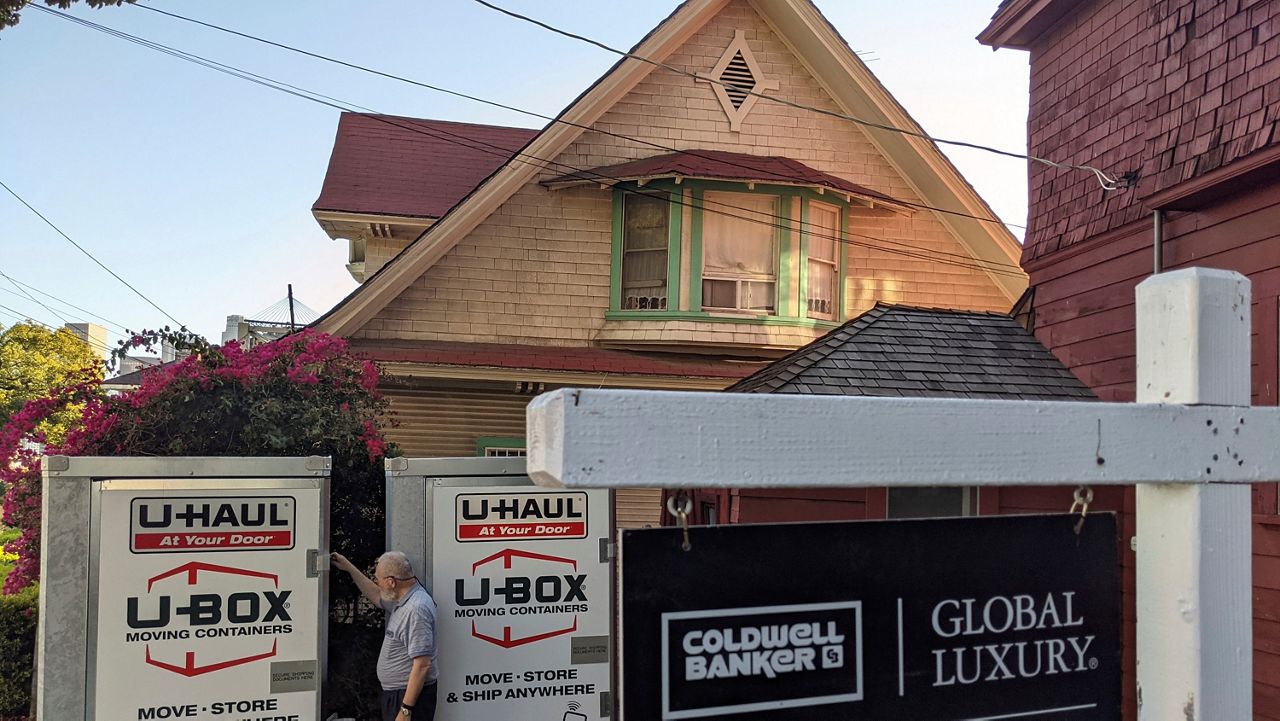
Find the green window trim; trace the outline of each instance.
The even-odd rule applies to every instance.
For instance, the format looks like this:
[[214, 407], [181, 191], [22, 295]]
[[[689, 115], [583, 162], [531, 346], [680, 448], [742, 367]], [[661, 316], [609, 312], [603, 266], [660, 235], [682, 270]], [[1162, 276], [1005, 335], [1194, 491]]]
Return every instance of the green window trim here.
[[[682, 194], [676, 189], [667, 188], [662, 184], [655, 183], [647, 187], [646, 195], [667, 194], [669, 198], [668, 229], [667, 309], [679, 309], [681, 294], [680, 280], [681, 264], [680, 252], [683, 211]], [[634, 312], [622, 310], [622, 275], [625, 198], [628, 191], [640, 190], [630, 187], [624, 187], [613, 192], [612, 205], [612, 237], [609, 311]]]
[[[628, 191], [636, 192], [641, 189], [633, 183], [620, 184], [614, 190], [612, 202], [612, 244], [609, 309], [605, 317], [610, 320], [645, 319], [691, 319], [724, 322], [795, 325], [813, 327], [837, 326], [847, 319], [847, 300], [849, 203], [837, 195], [791, 186], [756, 183], [753, 188], [742, 182], [688, 180], [678, 183], [662, 179], [644, 185], [645, 194], [667, 193], [670, 199], [668, 259], [667, 310], [622, 310], [621, 305], [621, 285], [623, 252], [624, 198]], [[777, 196], [778, 226], [776, 230], [777, 295], [775, 315], [743, 314], [742, 318], [730, 318], [702, 311], [702, 269], [704, 193], [708, 190]], [[838, 312], [834, 321], [807, 318], [806, 304], [800, 300], [808, 280], [809, 208], [813, 200], [839, 208], [841, 236], [837, 259]], [[685, 188], [689, 189], [690, 220], [689, 281], [686, 287], [681, 282], [682, 227], [684, 220]], [[797, 252], [792, 252], [791, 236], [793, 231], [792, 206], [796, 198], [800, 198], [799, 245]], [[680, 311], [680, 302], [684, 293], [688, 293], [689, 311]], [[792, 272], [797, 269], [798, 288], [792, 286]]]
[[527, 443], [525, 437], [478, 436], [476, 442], [476, 455], [482, 457], [487, 455], [486, 450], [492, 448], [509, 448], [522, 449], [527, 447]]

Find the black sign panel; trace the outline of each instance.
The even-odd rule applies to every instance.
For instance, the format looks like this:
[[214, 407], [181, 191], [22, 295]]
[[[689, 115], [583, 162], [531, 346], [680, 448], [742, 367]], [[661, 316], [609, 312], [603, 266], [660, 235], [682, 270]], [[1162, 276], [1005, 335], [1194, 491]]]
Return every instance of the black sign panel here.
[[1076, 535], [1076, 516], [1018, 516], [898, 521], [696, 527], [690, 530], [692, 550], [683, 552], [678, 528], [622, 532], [622, 721], [697, 719], [744, 721], [834, 719], [928, 719], [933, 721], [999, 719], [1119, 719], [1121, 691], [1120, 618], [1116, 523], [1112, 514], [1091, 514]]

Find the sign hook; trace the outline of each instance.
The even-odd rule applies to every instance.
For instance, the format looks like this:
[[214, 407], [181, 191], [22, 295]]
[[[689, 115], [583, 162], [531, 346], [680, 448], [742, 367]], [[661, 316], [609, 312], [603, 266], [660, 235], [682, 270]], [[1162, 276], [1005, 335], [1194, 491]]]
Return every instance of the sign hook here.
[[1074, 531], [1076, 535], [1080, 534], [1087, 515], [1090, 503], [1093, 501], [1094, 495], [1092, 489], [1085, 485], [1080, 485], [1075, 489], [1073, 497], [1074, 501], [1068, 513], [1073, 514], [1079, 510], [1080, 516], [1074, 527]]
[[683, 537], [682, 548], [686, 553], [692, 549], [689, 537], [689, 523], [688, 519], [693, 507], [692, 499], [683, 490], [672, 496], [668, 496], [667, 505], [668, 512], [677, 519], [682, 529]]

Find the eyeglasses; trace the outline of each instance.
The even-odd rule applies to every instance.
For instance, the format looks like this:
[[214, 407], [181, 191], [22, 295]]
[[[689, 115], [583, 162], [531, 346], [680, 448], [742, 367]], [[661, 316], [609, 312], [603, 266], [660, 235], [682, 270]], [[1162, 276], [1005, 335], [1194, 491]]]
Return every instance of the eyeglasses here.
[[405, 581], [410, 580], [414, 577], [402, 578], [396, 577], [392, 575], [388, 575], [386, 576], [380, 576], [376, 577], [377, 582], [384, 580], [390, 579], [398, 581]]

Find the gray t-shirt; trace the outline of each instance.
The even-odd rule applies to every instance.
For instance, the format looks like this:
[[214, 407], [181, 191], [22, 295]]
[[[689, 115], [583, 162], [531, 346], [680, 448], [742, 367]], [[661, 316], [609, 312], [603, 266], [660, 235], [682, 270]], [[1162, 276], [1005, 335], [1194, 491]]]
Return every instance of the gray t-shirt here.
[[428, 656], [431, 662], [426, 683], [436, 681], [438, 677], [436, 661], [436, 607], [433, 600], [423, 587], [415, 585], [399, 602], [381, 601], [382, 608], [390, 613], [377, 665], [377, 674], [383, 690], [398, 690], [407, 688], [412, 665], [412, 659], [421, 656]]

